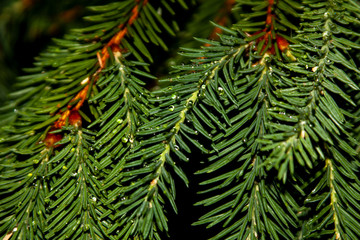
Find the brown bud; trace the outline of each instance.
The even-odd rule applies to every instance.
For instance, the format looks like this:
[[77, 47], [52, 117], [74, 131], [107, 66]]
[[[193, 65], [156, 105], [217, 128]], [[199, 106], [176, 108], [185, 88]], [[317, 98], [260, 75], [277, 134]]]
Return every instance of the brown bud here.
[[82, 126], [82, 118], [78, 111], [74, 110], [73, 109], [70, 113], [68, 120], [68, 123], [73, 126], [77, 127], [77, 128]]
[[54, 145], [63, 138], [62, 134], [58, 133], [47, 133], [46, 137], [44, 141], [45, 146], [48, 148], [53, 147], [55, 148], [60, 146], [62, 145], [56, 144], [58, 145]]

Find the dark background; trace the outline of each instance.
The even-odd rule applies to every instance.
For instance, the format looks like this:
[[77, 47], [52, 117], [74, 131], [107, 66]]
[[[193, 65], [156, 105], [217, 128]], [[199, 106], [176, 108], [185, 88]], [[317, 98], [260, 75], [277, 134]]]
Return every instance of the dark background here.
[[[21, 69], [32, 67], [36, 57], [52, 43], [51, 38], [60, 38], [71, 29], [81, 27], [87, 24], [81, 17], [91, 14], [85, 6], [105, 4], [111, 0], [62, 0], [58, 1], [50, 0], [0, 0], [0, 106], [6, 104], [6, 95], [13, 90], [16, 77], [26, 73]], [[178, 208], [178, 215], [169, 209], [167, 213], [169, 220], [170, 239], [174, 240], [195, 239], [207, 239], [213, 236], [213, 231], [205, 230], [205, 226], [191, 226], [206, 210], [193, 204], [203, 198], [195, 193], [199, 190], [197, 183], [201, 181], [202, 176], [196, 176], [191, 173], [202, 168], [199, 163], [187, 163], [182, 166], [190, 179], [189, 188], [176, 176], [177, 195], [176, 200]], [[168, 72], [171, 65], [188, 61], [175, 54], [181, 46], [193, 47], [202, 45], [191, 40], [194, 36], [205, 37], [210, 35], [212, 29], [207, 15], [201, 16], [195, 14], [201, 5], [193, 3], [188, 11], [178, 8], [175, 19], [181, 29], [176, 38], [164, 34], [165, 41], [168, 45], [170, 51], [166, 52], [158, 48], [150, 47], [155, 64], [151, 65], [151, 73], [160, 77]], [[194, 152], [195, 159], [201, 159], [201, 154]], [[216, 7], [209, 12], [217, 12]]]

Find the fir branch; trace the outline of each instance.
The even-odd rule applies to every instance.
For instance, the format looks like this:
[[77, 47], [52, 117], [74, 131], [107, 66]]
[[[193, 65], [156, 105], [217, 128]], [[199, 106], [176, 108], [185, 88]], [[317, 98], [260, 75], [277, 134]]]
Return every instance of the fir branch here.
[[81, 129], [80, 116], [74, 116], [76, 113], [73, 112], [70, 117], [73, 119], [76, 117], [78, 122], [67, 129], [63, 128], [63, 131], [70, 131], [59, 143], [63, 144], [63, 148], [59, 154], [54, 156], [49, 162], [50, 168], [47, 176], [51, 178], [50, 190], [46, 197], [45, 201], [49, 204], [47, 208], [48, 212], [47, 221], [48, 222], [46, 239], [61, 239], [66, 238], [79, 239], [104, 239], [104, 231], [102, 225], [99, 220], [99, 208], [96, 203], [102, 196], [99, 190], [100, 183], [95, 175], [97, 162], [90, 157], [88, 149], [91, 143], [91, 137], [88, 132]]
[[[156, 32], [162, 32], [157, 22], [166, 30], [173, 34], [172, 30], [147, 1], [127, 1], [94, 7], [93, 10], [101, 12], [99, 15], [86, 18], [96, 24], [89, 27], [75, 30], [62, 40], [55, 40], [58, 46], [51, 47], [38, 59], [37, 68], [30, 70], [35, 73], [21, 78], [16, 86], [24, 88], [10, 96], [16, 100], [8, 108], [19, 107], [14, 113], [7, 115], [5, 121], [11, 123], [6, 131], [2, 131], [1, 172], [4, 182], [2, 194], [6, 205], [2, 210], [3, 219], [15, 221], [1, 221], [1, 234], [5, 236], [11, 231], [18, 229], [11, 237], [15, 238], [20, 234], [22, 239], [30, 239], [34, 234], [40, 239], [67, 237], [73, 239], [84, 238], [102, 239], [108, 235], [106, 221], [99, 223], [99, 218], [104, 216], [107, 209], [103, 204], [107, 201], [100, 191], [101, 185], [97, 178], [104, 182], [104, 175], [96, 169], [103, 169], [111, 158], [101, 156], [102, 152], [95, 151], [99, 157], [95, 159], [88, 152], [94, 153], [89, 142], [91, 138], [85, 136], [86, 128], [80, 130], [84, 120], [91, 121], [97, 119], [108, 120], [115, 108], [104, 109], [101, 105], [104, 101], [116, 101], [119, 97], [114, 90], [103, 98], [97, 96], [101, 106], [96, 107], [87, 100], [94, 92], [98, 81], [103, 84], [99, 86], [100, 91], [109, 84], [98, 80], [108, 71], [119, 65], [108, 66], [110, 58], [116, 59], [112, 63], [119, 63], [120, 49], [129, 48], [138, 59], [143, 59], [125, 39], [126, 33], [135, 37], [135, 46], [141, 50], [144, 48], [142, 40], [166, 47]], [[125, 79], [131, 79], [131, 83], [126, 85], [124, 97], [116, 103], [121, 105], [123, 100], [128, 107], [126, 122], [131, 141], [138, 125], [146, 119], [142, 116], [134, 118], [136, 114], [146, 112], [146, 100], [139, 104], [134, 99], [130, 99], [130, 94], [140, 95], [139, 92], [146, 92], [141, 81], [135, 75], [150, 76], [150, 75], [133, 67]], [[38, 167], [33, 161], [34, 152], [49, 152], [48, 158], [53, 154], [52, 162], [45, 163], [46, 168], [50, 167], [51, 179], [45, 178], [44, 182], [54, 188], [49, 192], [32, 195], [32, 184], [37, 184], [36, 179], [31, 177]], [[49, 214], [40, 221], [45, 223], [49, 216], [49, 227], [41, 224], [30, 231], [33, 225], [29, 221], [37, 218], [29, 216], [23, 221], [24, 209], [32, 213], [39, 207], [42, 215]], [[13, 199], [18, 200], [17, 185], [24, 186], [25, 196], [34, 197], [35, 201], [23, 200], [18, 208]], [[105, 140], [114, 142], [106, 146], [112, 148], [121, 134], [114, 134]], [[15, 165], [24, 164], [24, 170], [14, 174]], [[70, 177], [75, 168], [80, 177], [75, 180]], [[68, 206], [74, 194], [82, 201], [74, 201]], [[48, 173], [43, 171], [36, 178], [47, 177]], [[70, 135], [77, 140], [75, 144], [68, 139]], [[72, 168], [64, 169], [65, 164], [70, 164]], [[94, 137], [102, 136], [104, 141], [104, 129], [103, 132]], [[64, 216], [66, 216], [66, 221], [58, 224]], [[141, 32], [147, 30], [148, 38]], [[93, 198], [102, 200], [91, 203]], [[102, 110], [108, 111], [101, 117]], [[88, 173], [94, 174], [95, 178], [91, 178]], [[60, 160], [55, 167], [52, 163]], [[140, 36], [134, 32], [135, 27]], [[130, 65], [147, 65], [130, 63]], [[56, 191], [63, 193], [60, 197]], [[120, 70], [120, 75], [126, 73]], [[119, 84], [124, 86], [124, 80]], [[109, 91], [109, 87], [102, 92]], [[109, 76], [111, 80], [115, 76]], [[15, 181], [20, 182], [14, 185]]]
[[45, 232], [47, 213], [45, 206], [45, 198], [49, 190], [49, 178], [45, 177], [48, 171], [47, 163], [51, 152], [47, 149], [41, 150], [37, 147], [33, 145], [29, 150], [27, 154], [31, 153], [32, 156], [22, 161], [17, 160], [14, 154], [8, 156], [6, 161], [2, 160], [1, 165], [1, 175], [2, 179], [1, 196], [1, 232], [7, 232], [10, 228], [11, 237], [23, 239], [29, 234], [39, 239], [43, 238]]
[[[275, 182], [272, 186], [276, 193], [273, 197], [269, 192], [264, 195], [268, 188], [268, 182], [264, 180], [266, 176], [262, 169], [259, 173], [258, 167], [263, 161], [262, 157], [256, 155], [257, 147], [253, 138], [263, 135], [266, 104], [255, 104], [253, 109], [246, 110], [255, 102], [265, 102], [259, 91], [271, 84], [269, 61], [271, 52], [267, 52], [261, 57], [256, 57], [253, 39], [249, 39], [249, 44], [234, 31], [224, 28], [223, 29], [232, 36], [221, 35], [221, 42], [202, 40], [202, 42], [211, 44], [211, 46], [201, 50], [184, 49], [183, 55], [195, 58], [192, 65], [183, 65], [175, 68], [185, 71], [177, 77], [167, 80], [178, 84], [170, 87], [161, 98], [160, 110], [153, 111], [159, 117], [147, 124], [142, 128], [149, 127], [141, 135], [149, 135], [157, 132], [156, 137], [146, 138], [140, 146], [144, 148], [147, 141], [151, 143], [164, 141], [171, 146], [173, 137], [168, 137], [168, 132], [163, 133], [163, 138], [159, 138], [162, 126], [174, 133], [178, 148], [174, 148], [173, 155], [181, 158], [178, 153], [188, 148], [185, 142], [190, 142], [204, 151], [202, 144], [188, 136], [189, 133], [200, 134], [214, 143], [212, 147], [216, 150], [210, 158], [214, 163], [200, 172], [212, 172], [223, 167], [240, 155], [244, 155], [246, 162], [237, 172], [242, 172], [240, 176], [244, 175], [243, 184], [236, 184], [227, 191], [221, 194], [203, 201], [198, 204], [211, 205], [233, 194], [237, 196], [218, 210], [212, 211], [198, 222], [201, 223], [212, 222], [211, 226], [223, 221], [227, 227], [213, 239], [221, 239], [225, 237], [263, 236], [268, 233], [273, 238], [278, 238], [278, 234], [290, 239], [294, 236], [288, 229], [290, 225], [295, 227], [294, 216], [291, 207], [295, 208], [294, 203], [286, 211], [292, 212], [292, 217], [281, 218], [285, 214], [280, 206], [286, 204], [280, 200], [278, 187]], [[261, 199], [267, 199], [260, 203], [275, 212], [270, 216], [258, 209], [244, 210], [247, 201], [256, 200], [259, 193], [261, 193]], [[235, 173], [232, 171], [209, 180], [206, 184], [213, 183], [223, 178], [225, 183], [206, 192], [227, 187], [234, 179]], [[247, 217], [241, 218], [244, 220], [233, 222], [237, 212], [243, 212]], [[253, 219], [257, 223], [245, 232], [248, 218]], [[239, 127], [254, 120], [250, 126], [240, 131]], [[176, 103], [177, 96], [184, 100], [184, 94], [189, 101]], [[246, 139], [247, 148], [243, 147], [243, 141], [237, 142], [241, 138]], [[250, 87], [254, 88], [247, 96], [243, 93]], [[247, 199], [244, 194], [246, 187], [251, 194]], [[136, 154], [136, 156], [145, 156], [149, 151], [145, 150], [143, 154]], [[166, 146], [164, 151], [158, 154], [171, 152]], [[267, 228], [263, 228], [259, 221], [264, 221]], [[218, 115], [226, 122], [221, 123]], [[190, 105], [189, 111], [183, 108]], [[261, 180], [260, 184], [256, 184], [257, 179]], [[255, 128], [255, 134], [249, 134]], [[214, 138], [211, 133], [218, 133]], [[219, 216], [214, 213], [223, 212]], [[153, 150], [153, 144], [148, 148]], [[191, 74], [187, 71], [196, 71]], [[249, 80], [244, 77], [248, 74]], [[182, 121], [188, 119], [189, 123]], [[253, 116], [258, 111], [257, 117]], [[240, 133], [233, 136], [234, 132]], [[250, 59], [246, 60], [249, 54]], [[239, 114], [239, 110], [244, 112]], [[180, 130], [176, 127], [180, 125]], [[246, 135], [250, 135], [248, 140]], [[240, 203], [240, 199], [245, 199]], [[232, 221], [234, 225], [229, 225]], [[207, 115], [210, 119], [206, 120]], [[253, 164], [250, 163], [253, 158]], [[259, 96], [260, 100], [256, 101]], [[230, 126], [226, 129], [226, 125]]]
[[[355, 193], [360, 190], [356, 174], [358, 170], [349, 166], [356, 165], [357, 159], [354, 147], [358, 144], [351, 134], [351, 113], [354, 102], [346, 92], [350, 89], [357, 91], [358, 87], [350, 77], [359, 72], [355, 63], [349, 56], [349, 49], [358, 47], [351, 42], [342, 37], [344, 32], [351, 32], [352, 25], [358, 23], [345, 8], [349, 7], [350, 12], [358, 12], [359, 8], [343, 2], [329, 1], [324, 3], [315, 6], [309, 5], [301, 17], [307, 20], [302, 25], [301, 30], [296, 38], [299, 43], [291, 48], [298, 57], [298, 63], [279, 64], [290, 71], [289, 76], [280, 77], [289, 86], [278, 90], [277, 96], [285, 100], [279, 110], [293, 116], [294, 124], [271, 125], [278, 133], [263, 136], [264, 141], [269, 145], [262, 149], [266, 151], [271, 150], [267, 163], [279, 169], [278, 178], [285, 181], [288, 173], [294, 177], [294, 160], [303, 166], [320, 168], [325, 164], [326, 173], [320, 169], [317, 187], [312, 191], [307, 201], [309, 207], [314, 208], [313, 202], [318, 202], [315, 213], [306, 224], [306, 229], [302, 234], [306, 238], [331, 235], [336, 239], [350, 239], [357, 238], [356, 233], [357, 226], [353, 225], [358, 216], [350, 214], [357, 211], [357, 203], [346, 209], [352, 213], [345, 213], [344, 205], [354, 201], [345, 190], [345, 186], [337, 183], [347, 181]], [[336, 99], [344, 99], [345, 101], [336, 101]], [[339, 168], [339, 164], [344, 167]]]
[[[360, 111], [356, 109], [359, 74], [357, 57], [359, 48], [360, 4], [354, 0], [304, 0], [300, 3], [289, 0], [238, 0], [218, 1], [216, 6], [238, 14], [239, 21], [229, 29], [223, 25], [228, 16], [220, 11], [214, 25], [219, 40], [196, 38], [203, 46], [198, 49], [183, 47], [180, 56], [191, 58], [191, 63], [175, 66], [171, 76], [161, 80], [167, 87], [153, 92], [146, 90], [147, 79], [154, 79], [144, 59], [152, 60], [149, 43], [167, 48], [160, 32], [174, 33], [162, 11], [175, 12], [167, 1], [157, 3], [146, 0], [127, 0], [90, 8], [98, 15], [85, 17], [94, 24], [74, 30], [41, 55], [27, 76], [19, 77], [16, 91], [10, 94], [11, 104], [1, 109], [0, 153], [0, 237], [7, 239], [160, 239], [169, 233], [168, 216], [171, 209], [177, 214], [175, 181], [178, 177], [188, 186], [187, 174], [182, 169], [184, 162], [198, 162], [206, 166], [196, 172], [205, 178], [200, 182], [202, 198], [196, 205], [206, 206], [204, 215], [194, 224], [215, 227], [216, 234], [210, 239], [311, 239], [316, 238], [359, 239], [360, 220], [359, 209], [360, 192], [357, 130], [353, 129]], [[203, 12], [199, 18], [218, 15], [213, 11]], [[179, 4], [185, 6], [184, 0], [174, 1]], [[139, 61], [131, 60], [130, 53]]]
[[[247, 19], [235, 26], [239, 29], [249, 31], [257, 31], [253, 34], [246, 33], [244, 41], [249, 43], [248, 55], [243, 55], [230, 62], [229, 69], [224, 66], [224, 73], [218, 77], [223, 77], [234, 84], [233, 92], [222, 104], [225, 110], [224, 124], [228, 125], [224, 134], [220, 134], [211, 146], [215, 149], [209, 159], [213, 164], [198, 172], [211, 174], [222, 169], [223, 173], [219, 173], [202, 184], [212, 186], [203, 193], [213, 192], [213, 196], [198, 203], [202, 205], [213, 205], [223, 201], [222, 206], [203, 216], [197, 224], [211, 223], [209, 227], [222, 222], [224, 229], [212, 239], [235, 238], [241, 239], [250, 238], [266, 238], [277, 239], [281, 237], [288, 239], [293, 239], [294, 235], [289, 229], [297, 227], [295, 210], [299, 208], [295, 201], [287, 202], [281, 199], [281, 194], [292, 196], [265, 171], [261, 167], [266, 159], [266, 155], [261, 154], [261, 148], [264, 143], [260, 139], [270, 131], [267, 126], [268, 122], [278, 121], [293, 122], [292, 117], [272, 113], [272, 106], [281, 105], [274, 94], [277, 89], [282, 87], [278, 74], [282, 71], [276, 68], [276, 59], [291, 61], [294, 57], [289, 48], [289, 44], [282, 35], [275, 31], [275, 24], [287, 23], [283, 16], [278, 21], [276, 15], [281, 15], [280, 10], [284, 10], [281, 4], [270, 1], [260, 6], [267, 9], [265, 13], [266, 21], [257, 25], [266, 25], [263, 30], [248, 28]], [[230, 104], [232, 98], [236, 97], [235, 106]], [[221, 86], [224, 93], [232, 92]], [[242, 2], [242, 4], [254, 5], [257, 3]], [[270, 194], [270, 188], [276, 191]], [[289, 208], [281, 207], [289, 204]], [[257, 204], [263, 207], [256, 208]], [[228, 121], [226, 116], [231, 116]], [[216, 184], [219, 181], [223, 183]]]
[[[97, 134], [98, 140], [94, 143], [95, 151], [95, 158], [99, 161], [98, 168], [102, 173], [103, 182], [102, 190], [106, 190], [108, 193], [104, 202], [104, 208], [106, 208], [101, 217], [102, 219], [106, 219], [109, 214], [116, 215], [118, 211], [122, 212], [127, 208], [121, 205], [124, 199], [130, 197], [123, 188], [132, 178], [133, 173], [126, 166], [132, 164], [128, 162], [128, 155], [133, 148], [138, 144], [135, 140], [135, 134], [137, 133], [139, 126], [147, 122], [146, 117], [149, 113], [147, 108], [152, 106], [147, 99], [150, 93], [144, 88], [145, 82], [142, 82], [136, 75], [140, 77], [154, 77], [136, 68], [138, 66], [144, 66], [144, 64], [133, 62], [129, 62], [118, 52], [114, 52], [114, 62], [111, 66], [104, 70], [98, 82], [99, 87], [103, 89], [89, 101], [96, 103], [109, 102], [114, 102], [113, 106], [107, 107], [98, 106], [102, 112], [100, 117], [89, 126], [90, 129], [100, 126], [100, 129]], [[116, 221], [108, 224], [108, 234], [114, 235], [118, 238], [127, 238], [129, 235], [138, 226], [134, 225], [129, 229], [129, 225], [133, 221], [131, 216], [125, 221], [125, 217], [119, 218], [120, 222]], [[116, 232], [116, 227], [125, 231], [120, 230]]]

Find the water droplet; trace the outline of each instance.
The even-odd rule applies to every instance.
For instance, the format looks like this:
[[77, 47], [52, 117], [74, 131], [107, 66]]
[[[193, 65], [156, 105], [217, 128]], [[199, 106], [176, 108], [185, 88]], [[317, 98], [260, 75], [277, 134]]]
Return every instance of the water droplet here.
[[117, 119], [117, 123], [120, 124], [123, 122], [123, 119]]
[[331, 34], [329, 31], [327, 31], [323, 32], [323, 36], [322, 34], [323, 40], [328, 40], [330, 38]]
[[176, 133], [177, 131], [178, 130], [174, 127], [169, 131], [172, 133]]
[[30, 173], [29, 172], [28, 177], [30, 177], [34, 174]]
[[192, 102], [191, 100], [187, 102], [186, 107], [188, 108], [192, 108], [193, 106], [193, 100]]
[[13, 230], [13, 232], [16, 232], [18, 229], [16, 226]]
[[127, 137], [123, 137], [122, 140], [123, 143], [127, 143], [128, 142], [128, 138]]
[[174, 149], [177, 151], [179, 151], [179, 149], [180, 149], [178, 145], [174, 145]]
[[175, 108], [174, 105], [172, 105], [169, 107], [169, 111], [174, 111]]
[[65, 170], [69, 169], [64, 165], [62, 168]]
[[206, 96], [204, 91], [201, 91], [198, 95], [198, 96], [200, 99], [204, 99], [205, 97]]
[[217, 89], [220, 96], [222, 96], [224, 93], [224, 89], [222, 87], [218, 87], [218, 89]]

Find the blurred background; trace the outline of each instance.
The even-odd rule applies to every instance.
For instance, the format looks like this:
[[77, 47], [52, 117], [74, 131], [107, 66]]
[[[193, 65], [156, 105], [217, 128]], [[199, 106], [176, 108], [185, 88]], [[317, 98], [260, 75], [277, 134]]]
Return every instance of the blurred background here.
[[[102, 5], [112, 1], [110, 0], [61, 0], [57, 1], [51, 0], [0, 0], [0, 106], [5, 103], [7, 93], [11, 91], [17, 76], [25, 74], [22, 69], [32, 67], [34, 62], [34, 58], [50, 44], [52, 38], [60, 38], [68, 31], [73, 28], [77, 28], [89, 24], [82, 20], [82, 17], [90, 14], [85, 6]], [[214, 38], [214, 27], [210, 24], [210, 20], [229, 26], [235, 20], [233, 15], [229, 14], [235, 0], [188, 0], [189, 10], [182, 9], [176, 9], [175, 21], [177, 22], [179, 31], [176, 38], [172, 38], [167, 35], [164, 35], [170, 51], [166, 53], [163, 51], [153, 55], [161, 59], [156, 59], [157, 64], [156, 69], [152, 69], [152, 73], [158, 76], [166, 74], [171, 66], [188, 60], [176, 54], [180, 46], [187, 47], [199, 47], [201, 44], [193, 40], [193, 36], [205, 38]]]
[[59, 1], [47, 0], [1, 0], [0, 3], [0, 105], [4, 102], [6, 95], [11, 89], [14, 82], [17, 76], [23, 74], [21, 69], [32, 66], [35, 57], [46, 48], [54, 37], [60, 37], [69, 29], [83, 25], [82, 17], [86, 12], [86, 6], [109, 2], [98, 0], [63, 0]]

